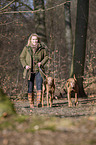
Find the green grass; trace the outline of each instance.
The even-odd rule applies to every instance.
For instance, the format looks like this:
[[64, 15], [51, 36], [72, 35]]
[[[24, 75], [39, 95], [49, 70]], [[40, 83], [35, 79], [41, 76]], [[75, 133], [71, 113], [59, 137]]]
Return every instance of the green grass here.
[[13, 117], [8, 117], [6, 118], [0, 117], [0, 130], [9, 129], [13, 130], [15, 127], [14, 120], [13, 122]]
[[24, 123], [26, 120], [27, 122], [28, 116], [20, 115], [22, 116], [16, 115], [18, 116], [14, 118], [14, 121], [20, 123]]
[[[81, 118], [76, 120], [72, 118], [61, 118], [45, 116], [38, 116], [34, 115], [30, 116], [18, 115], [12, 115], [7, 117], [6, 118], [2, 117], [0, 117], [0, 130], [8, 129], [12, 130], [21, 131], [29, 132], [33, 133], [37, 131], [45, 130], [49, 130], [54, 132], [55, 131], [63, 131], [67, 129], [69, 130], [72, 129], [75, 131], [75, 129], [79, 130], [83, 126], [85, 125], [85, 129], [86, 127], [88, 128], [89, 125], [89, 129], [90, 127], [91, 123], [94, 129], [96, 122], [95, 124], [96, 120], [96, 116], [93, 116], [89, 118], [90, 117], [81, 117]], [[94, 141], [95, 140], [92, 140], [92, 145]], [[88, 123], [88, 126], [87, 125], [87, 121]], [[91, 120], [92, 118], [92, 122]]]
[[9, 96], [6, 96], [1, 88], [0, 89], [0, 117], [5, 113], [9, 115], [14, 114], [16, 113], [14, 108], [14, 104], [12, 103], [8, 97]]

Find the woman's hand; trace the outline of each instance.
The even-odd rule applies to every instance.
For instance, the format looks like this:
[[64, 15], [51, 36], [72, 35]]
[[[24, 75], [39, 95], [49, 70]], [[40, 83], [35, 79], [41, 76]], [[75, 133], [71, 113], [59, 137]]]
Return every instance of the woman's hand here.
[[41, 63], [40, 61], [38, 64], [38, 67], [40, 67]]
[[26, 70], [29, 70], [31, 67], [27, 65], [26, 66]]

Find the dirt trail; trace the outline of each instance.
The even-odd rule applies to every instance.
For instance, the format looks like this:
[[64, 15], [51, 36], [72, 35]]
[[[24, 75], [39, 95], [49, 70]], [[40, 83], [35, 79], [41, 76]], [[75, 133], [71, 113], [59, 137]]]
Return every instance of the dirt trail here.
[[[90, 97], [87, 99], [81, 99], [80, 97], [79, 102], [79, 103], [77, 107], [75, 107], [74, 102], [74, 98], [72, 98], [73, 106], [74, 107], [70, 107], [69, 109], [68, 104], [67, 98], [57, 99], [59, 100], [54, 100], [53, 103], [52, 108], [48, 107], [47, 109], [46, 103], [46, 99], [44, 102], [45, 105], [44, 108], [37, 108], [36, 105], [36, 99], [35, 102], [35, 106], [32, 110], [32, 113], [30, 114], [47, 115], [51, 116], [66, 117], [75, 117], [86, 116], [94, 114], [96, 111], [96, 97], [92, 97], [91, 99]], [[16, 109], [19, 114], [29, 115], [30, 113], [29, 103], [28, 100], [25, 100], [21, 101], [23, 100], [19, 101], [21, 100], [17, 101], [16, 100], [15, 105]]]

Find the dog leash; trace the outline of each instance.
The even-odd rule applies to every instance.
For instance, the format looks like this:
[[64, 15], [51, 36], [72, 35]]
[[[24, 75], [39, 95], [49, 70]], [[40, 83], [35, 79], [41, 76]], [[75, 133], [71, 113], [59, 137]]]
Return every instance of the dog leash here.
[[39, 69], [43, 74], [47, 79], [47, 75], [43, 72], [41, 68], [39, 66]]

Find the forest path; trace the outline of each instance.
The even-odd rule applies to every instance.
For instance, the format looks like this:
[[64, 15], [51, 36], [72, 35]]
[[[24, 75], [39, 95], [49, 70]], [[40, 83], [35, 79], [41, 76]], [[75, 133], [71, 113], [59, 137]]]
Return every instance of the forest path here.
[[[68, 106], [68, 102], [67, 98], [62, 98], [57, 100], [53, 100], [53, 104], [51, 108], [46, 106], [46, 99], [44, 102], [44, 107], [38, 108], [36, 105], [36, 100], [35, 98], [34, 109], [33, 107], [32, 112], [31, 114], [40, 115], [44, 115], [44, 116], [46, 115], [59, 117], [63, 118], [64, 117], [78, 117], [83, 116], [94, 115], [92, 114], [96, 113], [96, 97], [89, 97], [86, 99], [79, 98], [78, 101], [79, 102], [78, 106], [75, 106], [74, 103], [74, 98], [72, 98], [73, 106], [69, 108]], [[15, 104], [16, 111], [20, 114], [29, 115], [30, 113], [29, 102], [28, 100], [19, 100], [14, 102]]]

